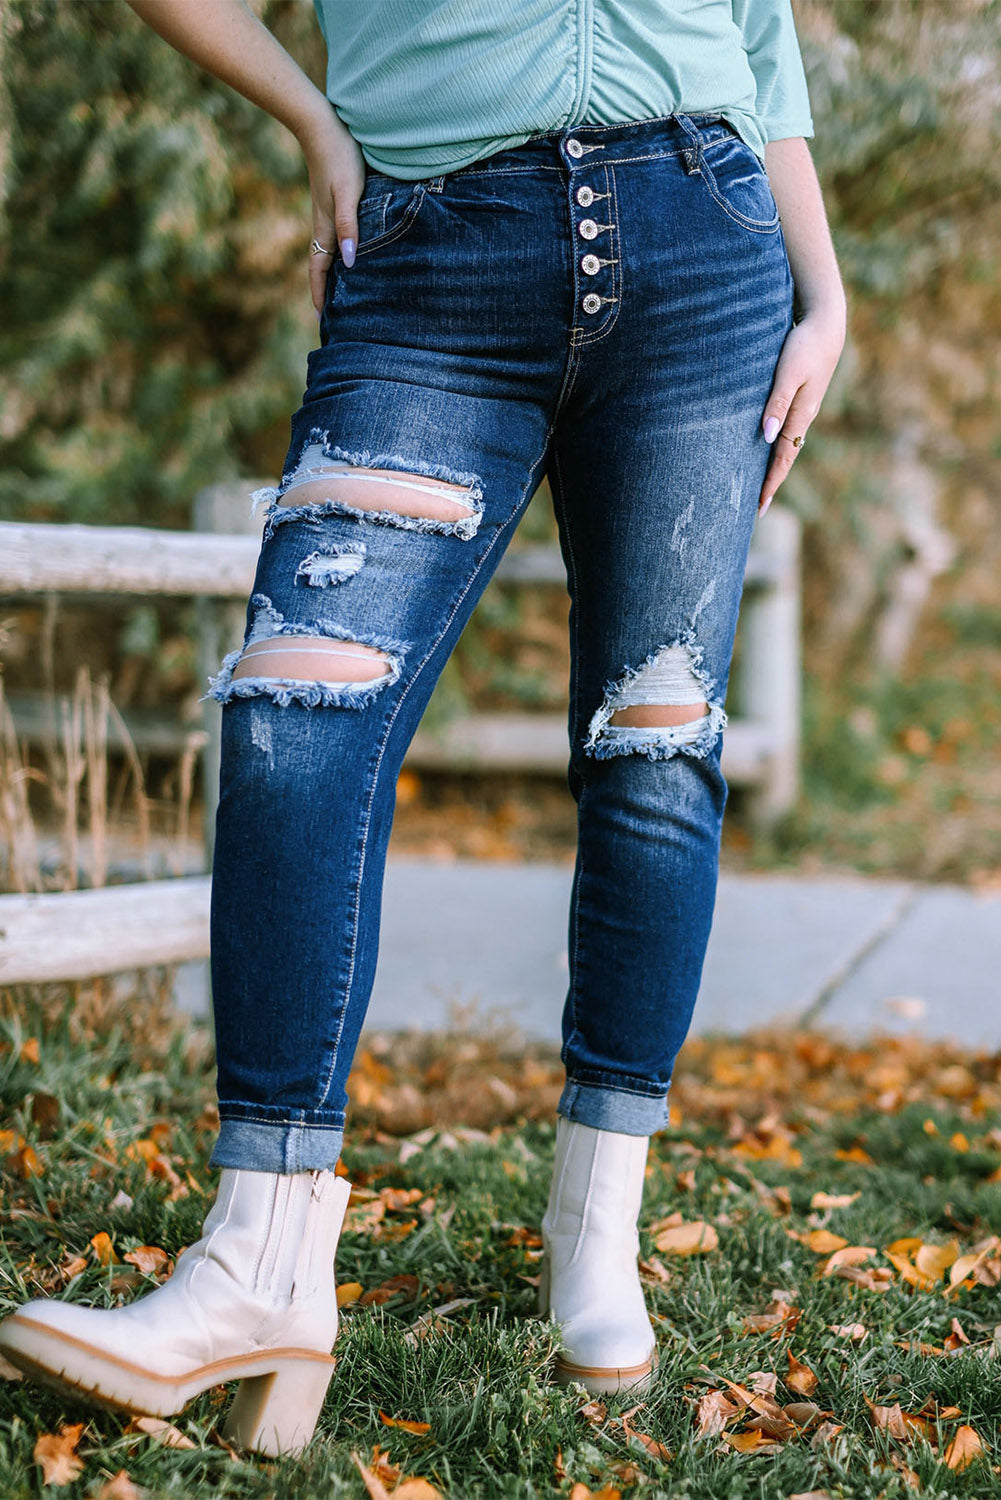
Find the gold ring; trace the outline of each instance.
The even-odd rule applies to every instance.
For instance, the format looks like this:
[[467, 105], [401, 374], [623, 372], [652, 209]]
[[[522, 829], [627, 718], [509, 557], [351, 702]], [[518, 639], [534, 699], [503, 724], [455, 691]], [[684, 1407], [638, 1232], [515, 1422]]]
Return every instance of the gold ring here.
[[324, 247], [314, 238], [311, 243], [311, 253], [318, 254], [332, 255], [334, 252]]
[[793, 444], [797, 448], [801, 447], [805, 441], [805, 434], [803, 434], [789, 439]]

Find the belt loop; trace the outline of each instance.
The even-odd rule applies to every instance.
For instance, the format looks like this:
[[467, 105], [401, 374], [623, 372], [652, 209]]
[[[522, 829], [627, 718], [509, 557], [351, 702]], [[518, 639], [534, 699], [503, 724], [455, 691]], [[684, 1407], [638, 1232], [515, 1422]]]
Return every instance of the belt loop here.
[[442, 193], [445, 183], [445, 175], [440, 175], [426, 180], [426, 190], [433, 193]]
[[683, 113], [675, 113], [674, 118], [687, 134], [691, 143], [690, 147], [683, 149], [682, 156], [686, 170], [690, 175], [699, 172], [702, 164], [703, 147], [702, 138], [698, 128], [688, 115]]

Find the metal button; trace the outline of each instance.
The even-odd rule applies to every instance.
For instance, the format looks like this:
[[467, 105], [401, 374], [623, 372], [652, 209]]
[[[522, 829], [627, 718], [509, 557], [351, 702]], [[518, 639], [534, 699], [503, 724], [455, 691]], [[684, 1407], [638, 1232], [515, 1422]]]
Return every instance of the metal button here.
[[595, 199], [595, 195], [592, 189], [586, 186], [581, 186], [577, 191], [576, 196], [576, 200], [579, 205], [586, 208], [591, 206]]
[[599, 228], [596, 222], [591, 219], [584, 219], [579, 226], [579, 234], [587, 240], [593, 240], [599, 234]]
[[601, 268], [601, 262], [598, 257], [592, 254], [588, 254], [581, 259], [581, 268], [584, 273], [589, 276], [597, 275]]
[[568, 155], [574, 159], [578, 159], [582, 157], [584, 153], [584, 149], [581, 143], [575, 138], [570, 138], [566, 143], [565, 148]]
[[601, 299], [598, 295], [591, 293], [584, 297], [581, 304], [583, 311], [588, 314], [594, 314], [598, 312], [601, 306]]

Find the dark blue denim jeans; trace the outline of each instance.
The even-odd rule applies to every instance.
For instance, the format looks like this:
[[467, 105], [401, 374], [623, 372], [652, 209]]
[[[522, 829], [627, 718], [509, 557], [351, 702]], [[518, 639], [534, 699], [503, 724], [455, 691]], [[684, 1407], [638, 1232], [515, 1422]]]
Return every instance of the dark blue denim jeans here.
[[[569, 920], [570, 981], [563, 1026], [567, 1081], [559, 1111], [590, 1126], [646, 1135], [666, 1124], [669, 1080], [695, 1006], [714, 903], [725, 784], [719, 767], [725, 695], [747, 552], [769, 454], [760, 419], [792, 313], [792, 278], [774, 199], [761, 161], [718, 115], [676, 116], [544, 135], [443, 177], [409, 183], [370, 173], [361, 206], [359, 256], [351, 269], [336, 261], [282, 480], [270, 501], [243, 649], [261, 641], [263, 675], [234, 674], [242, 652], [228, 655], [210, 691], [225, 707], [212, 895], [212, 967], [221, 1127], [212, 1164], [283, 1172], [333, 1167], [342, 1144], [347, 1079], [376, 969], [382, 882], [398, 772], [436, 680], [543, 475], [550, 477], [572, 605], [568, 781], [579, 808], [579, 845]], [[287, 637], [342, 653], [377, 647], [380, 675], [367, 681], [315, 679], [307, 668], [282, 677], [268, 663]], [[684, 724], [624, 725], [619, 709], [637, 705], [702, 705]], [[396, 474], [414, 489], [455, 498], [449, 519], [401, 512]], [[297, 504], [296, 487], [321, 476], [330, 492]], [[358, 475], [388, 503], [359, 504]]]

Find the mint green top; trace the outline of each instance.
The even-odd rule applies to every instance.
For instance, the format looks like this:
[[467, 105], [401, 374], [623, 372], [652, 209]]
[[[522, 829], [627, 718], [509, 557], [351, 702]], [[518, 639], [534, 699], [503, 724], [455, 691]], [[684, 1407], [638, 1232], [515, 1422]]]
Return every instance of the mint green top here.
[[374, 169], [407, 180], [446, 173], [537, 135], [587, 123], [608, 124], [663, 117], [678, 111], [720, 113], [762, 159], [767, 140], [814, 134], [805, 76], [789, 0], [313, 0], [328, 49], [327, 94]]

